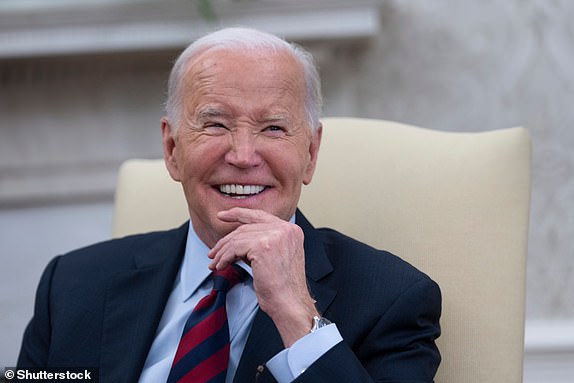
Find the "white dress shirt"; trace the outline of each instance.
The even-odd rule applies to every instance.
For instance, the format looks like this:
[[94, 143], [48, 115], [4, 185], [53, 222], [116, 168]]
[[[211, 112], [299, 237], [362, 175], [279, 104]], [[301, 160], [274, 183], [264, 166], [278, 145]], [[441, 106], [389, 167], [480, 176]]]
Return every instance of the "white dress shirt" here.
[[[165, 308], [139, 380], [140, 383], [151, 383], [166, 382], [172, 363], [186, 321], [196, 304], [211, 291], [213, 282], [208, 277], [210, 273], [208, 266], [211, 261], [207, 256], [209, 249], [197, 236], [190, 222], [184, 258]], [[227, 294], [226, 303], [230, 336], [230, 356], [226, 383], [232, 382], [258, 308], [257, 298], [253, 286], [252, 269], [243, 262], [237, 263], [248, 272], [251, 277], [233, 287]], [[267, 363], [269, 370], [280, 383], [289, 383], [327, 351], [342, 340], [336, 326], [332, 324], [307, 335], [289, 348], [284, 350]]]

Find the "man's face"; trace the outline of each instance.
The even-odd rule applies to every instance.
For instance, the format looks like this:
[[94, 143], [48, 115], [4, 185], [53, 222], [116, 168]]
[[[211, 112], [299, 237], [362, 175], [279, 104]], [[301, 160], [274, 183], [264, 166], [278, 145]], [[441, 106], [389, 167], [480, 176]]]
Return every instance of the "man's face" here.
[[301, 190], [301, 186], [310, 182], [314, 171], [320, 142], [321, 131], [312, 136], [306, 118], [304, 102], [305, 90], [303, 69], [288, 52], [246, 52], [235, 50], [218, 50], [204, 53], [188, 65], [183, 86], [184, 102], [180, 125], [177, 129], [164, 118], [162, 128], [165, 161], [172, 178], [182, 183], [194, 229], [210, 248], [221, 238], [236, 228], [238, 224], [223, 222], [216, 217], [217, 212], [236, 207], [260, 209], [287, 220], [294, 214]]

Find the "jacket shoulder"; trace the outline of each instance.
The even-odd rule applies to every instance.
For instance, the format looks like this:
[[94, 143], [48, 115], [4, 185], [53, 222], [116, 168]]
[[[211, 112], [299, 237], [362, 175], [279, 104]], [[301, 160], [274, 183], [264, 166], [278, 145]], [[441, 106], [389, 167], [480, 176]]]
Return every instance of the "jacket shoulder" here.
[[327, 255], [335, 268], [334, 273], [339, 274], [353, 275], [355, 279], [360, 279], [375, 286], [384, 281], [393, 281], [392, 285], [398, 289], [405, 288], [424, 279], [431, 281], [430, 277], [397, 255], [385, 250], [377, 249], [369, 245], [329, 228], [321, 228], [316, 230], [323, 244]]
[[167, 253], [166, 249], [182, 244], [185, 245], [185, 240], [187, 233], [187, 223], [179, 228], [166, 231], [153, 232], [142, 234], [137, 234], [115, 239], [111, 239], [74, 250], [58, 257], [58, 269], [65, 266], [72, 267], [91, 268], [92, 271], [96, 271], [95, 267], [112, 268], [116, 270], [126, 267], [133, 267], [134, 263], [134, 256], [144, 254], [144, 260], [147, 258], [145, 254], [150, 254], [150, 261], [156, 261], [160, 262], [162, 257]]

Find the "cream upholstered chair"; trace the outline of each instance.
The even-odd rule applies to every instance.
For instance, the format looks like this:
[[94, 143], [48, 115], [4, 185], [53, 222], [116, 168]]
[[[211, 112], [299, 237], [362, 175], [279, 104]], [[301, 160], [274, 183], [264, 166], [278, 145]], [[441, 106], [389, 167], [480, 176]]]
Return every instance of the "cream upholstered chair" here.
[[[305, 187], [299, 206], [314, 225], [332, 227], [379, 248], [390, 250], [423, 270], [440, 284], [443, 296], [442, 334], [438, 342], [443, 358], [436, 380], [440, 383], [517, 383], [522, 381], [522, 368], [525, 292], [525, 264], [530, 196], [530, 138], [525, 128], [515, 128], [479, 133], [446, 133], [386, 121], [344, 118], [323, 119], [324, 130], [317, 171], [311, 185]], [[188, 218], [187, 209], [179, 184], [170, 180], [162, 161], [128, 161], [120, 170], [114, 232], [116, 236], [177, 226]]]

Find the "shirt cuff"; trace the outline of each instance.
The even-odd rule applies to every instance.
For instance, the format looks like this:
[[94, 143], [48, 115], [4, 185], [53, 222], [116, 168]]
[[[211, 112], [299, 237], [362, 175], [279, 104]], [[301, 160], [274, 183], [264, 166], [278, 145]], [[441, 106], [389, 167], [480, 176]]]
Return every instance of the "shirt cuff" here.
[[280, 383], [290, 383], [301, 374], [310, 366], [323, 355], [342, 340], [342, 338], [335, 324], [333, 323], [322, 327], [298, 340], [289, 348], [285, 349], [276, 355], [265, 364], [274, 377]]

